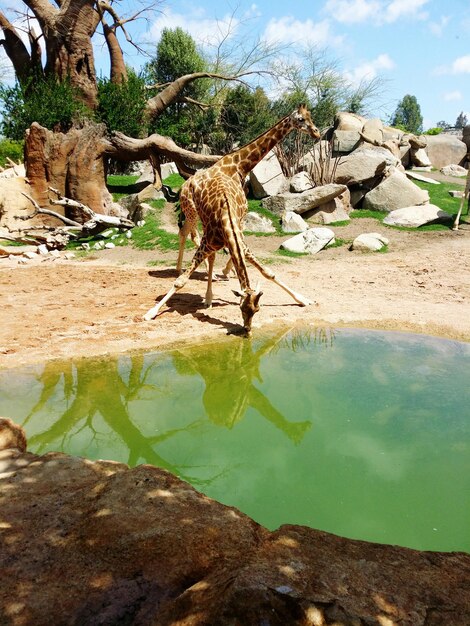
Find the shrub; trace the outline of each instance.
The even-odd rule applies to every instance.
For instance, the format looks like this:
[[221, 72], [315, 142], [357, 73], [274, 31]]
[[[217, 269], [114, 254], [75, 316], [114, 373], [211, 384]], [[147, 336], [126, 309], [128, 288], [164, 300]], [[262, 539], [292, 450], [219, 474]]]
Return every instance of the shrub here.
[[438, 127], [433, 127], [424, 132], [425, 135], [437, 135], [441, 133], [442, 133], [443, 129], [444, 128]]
[[3, 167], [8, 166], [7, 159], [10, 159], [16, 162], [23, 161], [24, 141], [19, 141], [7, 139], [0, 140], [0, 166]]

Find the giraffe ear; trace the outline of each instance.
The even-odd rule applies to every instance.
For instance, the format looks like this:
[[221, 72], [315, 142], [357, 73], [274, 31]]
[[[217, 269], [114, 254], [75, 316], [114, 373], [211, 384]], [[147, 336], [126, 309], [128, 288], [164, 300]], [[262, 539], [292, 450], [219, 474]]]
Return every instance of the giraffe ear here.
[[244, 294], [241, 292], [236, 290], [232, 290], [232, 292], [233, 292], [235, 296], [242, 298], [244, 297]]

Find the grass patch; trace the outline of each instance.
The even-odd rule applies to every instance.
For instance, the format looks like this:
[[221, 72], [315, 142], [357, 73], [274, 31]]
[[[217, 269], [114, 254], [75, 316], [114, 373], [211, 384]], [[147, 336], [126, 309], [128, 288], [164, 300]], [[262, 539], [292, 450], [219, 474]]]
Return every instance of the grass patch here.
[[374, 210], [359, 209], [355, 209], [350, 212], [350, 217], [353, 219], [360, 218], [358, 219], [365, 218], [370, 218], [375, 219], [382, 222], [388, 213]]
[[340, 247], [346, 244], [351, 242], [348, 242], [344, 239], [335, 237], [335, 242], [326, 246], [326, 249], [331, 248], [335, 248]]
[[162, 181], [164, 184], [175, 190], [179, 190], [185, 181], [185, 179], [177, 173], [172, 173], [174, 174], [171, 174]]
[[178, 250], [179, 246], [179, 239], [177, 235], [169, 233], [160, 227], [160, 223], [159, 216], [155, 213], [149, 213], [145, 219], [145, 223], [143, 226], [134, 228], [132, 232], [133, 234], [132, 240], [134, 248], [145, 250], [151, 250], [157, 248], [164, 250]]
[[451, 183], [442, 182], [438, 185], [431, 184], [416, 180], [412, 181], [422, 189], [429, 191], [430, 203], [435, 205], [452, 215], [457, 214], [460, 204], [461, 198], [455, 198], [449, 195], [449, 191], [456, 190], [464, 191], [465, 187], [463, 185]]
[[286, 250], [279, 248], [279, 249], [275, 251], [275, 253], [283, 257], [292, 258], [299, 258], [303, 257], [308, 256], [308, 253], [299, 253]]

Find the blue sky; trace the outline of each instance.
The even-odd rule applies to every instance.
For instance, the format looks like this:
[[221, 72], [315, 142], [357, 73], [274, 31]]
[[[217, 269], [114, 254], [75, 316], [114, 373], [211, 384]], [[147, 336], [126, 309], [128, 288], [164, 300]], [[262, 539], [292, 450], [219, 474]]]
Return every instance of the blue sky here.
[[[136, 41], [145, 42], [153, 52], [164, 27], [174, 28], [179, 26], [188, 31], [199, 44], [207, 47], [226, 35], [225, 48], [236, 52], [257, 38], [285, 47], [285, 57], [302, 59], [304, 45], [327, 50], [329, 58], [338, 61], [337, 69], [352, 83], [376, 77], [383, 79], [383, 93], [370, 113], [387, 121], [400, 99], [406, 94], [415, 95], [420, 105], [425, 129], [434, 126], [441, 119], [453, 125], [460, 111], [466, 112], [470, 123], [470, 0], [312, 0], [308, 2], [287, 2], [283, 0], [259, 0], [255, 3], [241, 0], [235, 6], [224, 0], [158, 0], [153, 4], [157, 9], [152, 18], [126, 24]], [[120, 14], [133, 14], [147, 4], [147, 0], [116, 0], [115, 5]], [[101, 44], [96, 46], [96, 64], [98, 73], [108, 75], [106, 51]], [[128, 62], [137, 69], [148, 60], [126, 44]], [[0, 7], [12, 17], [10, 8], [17, 6], [18, 0], [0, 0]]]
[[241, 3], [235, 7], [220, 0], [204, 0], [196, 5], [190, 0], [172, 0], [161, 6], [161, 13], [147, 27], [146, 37], [153, 42], [158, 42], [162, 28], [180, 26], [189, 32], [200, 43], [206, 42], [224, 27], [224, 23], [230, 20], [234, 41], [247, 41], [252, 37], [258, 36], [273, 43], [294, 44], [297, 51], [305, 44], [328, 49], [329, 56], [339, 61], [338, 69], [352, 82], [377, 76], [384, 78], [384, 91], [374, 113], [385, 119], [394, 111], [397, 103], [406, 94], [415, 95], [421, 107], [425, 128], [435, 126], [440, 119], [453, 124], [461, 111], [465, 112], [470, 120], [470, 0], [320, 0], [296, 3], [277, 0], [259, 0], [255, 3]]

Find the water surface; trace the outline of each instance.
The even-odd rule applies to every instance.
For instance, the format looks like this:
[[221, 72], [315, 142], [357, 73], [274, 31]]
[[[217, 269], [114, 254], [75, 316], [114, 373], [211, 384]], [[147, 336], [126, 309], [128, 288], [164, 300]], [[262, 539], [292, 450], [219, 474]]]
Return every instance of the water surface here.
[[280, 331], [248, 341], [232, 336], [221, 342], [166, 352], [41, 365], [15, 370], [0, 371], [0, 415], [8, 416], [25, 427], [30, 451], [41, 453], [56, 450], [93, 459], [113, 459], [133, 465], [150, 463], [170, 470], [215, 499], [237, 507], [271, 529], [285, 523], [302, 524], [350, 537], [436, 550], [470, 550], [470, 344], [400, 333], [350, 330], [323, 331], [315, 330]]

